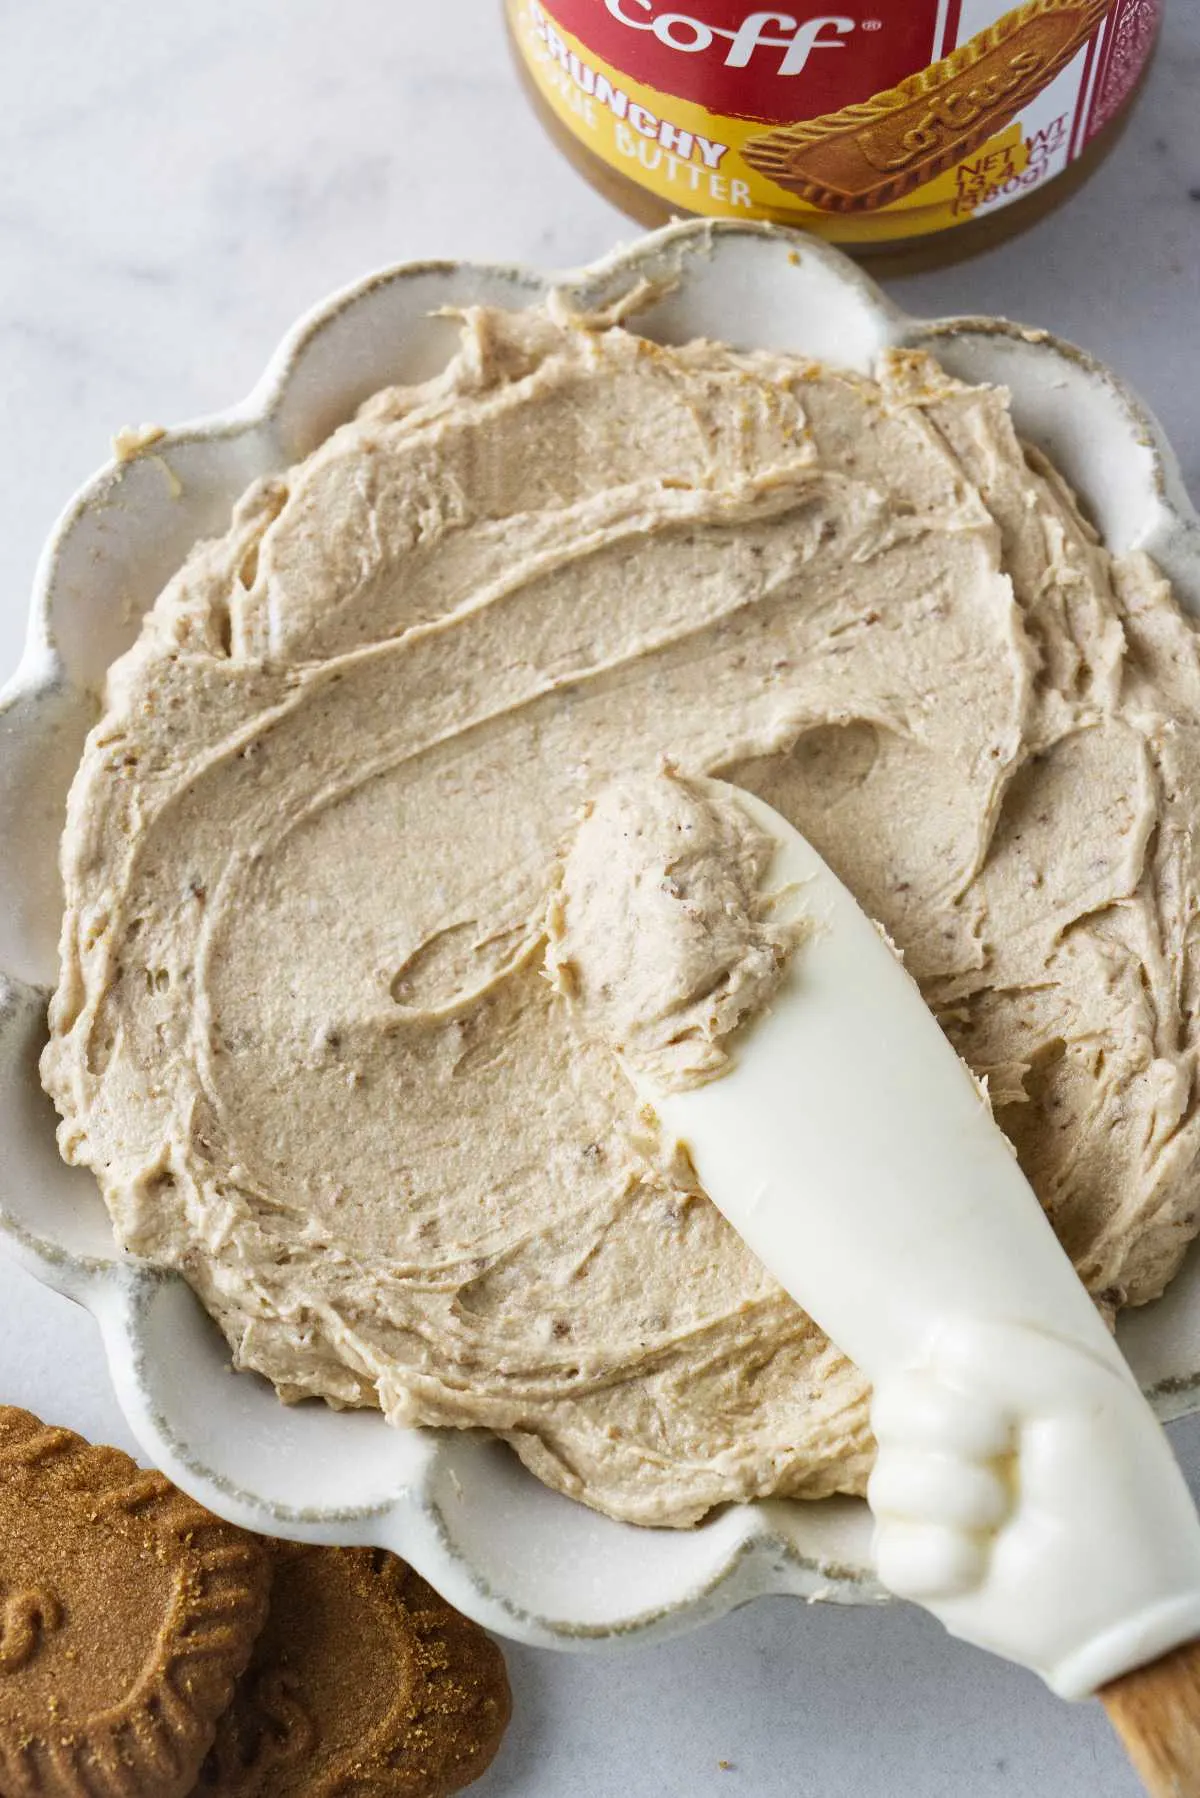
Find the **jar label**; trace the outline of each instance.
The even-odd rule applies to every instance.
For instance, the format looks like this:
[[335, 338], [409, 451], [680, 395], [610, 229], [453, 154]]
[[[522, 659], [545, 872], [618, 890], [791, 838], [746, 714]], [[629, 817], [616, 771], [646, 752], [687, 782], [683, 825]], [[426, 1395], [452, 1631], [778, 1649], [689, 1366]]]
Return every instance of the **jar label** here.
[[992, 0], [836, 0], [837, 11], [755, 10], [742, 0], [505, 0], [517, 49], [539, 93], [566, 129], [607, 164], [681, 210], [719, 216], [789, 219], [836, 241], [883, 241], [941, 230], [1000, 208], [1061, 173], [1129, 97], [1154, 42], [1162, 0], [1034, 0], [1002, 12]]

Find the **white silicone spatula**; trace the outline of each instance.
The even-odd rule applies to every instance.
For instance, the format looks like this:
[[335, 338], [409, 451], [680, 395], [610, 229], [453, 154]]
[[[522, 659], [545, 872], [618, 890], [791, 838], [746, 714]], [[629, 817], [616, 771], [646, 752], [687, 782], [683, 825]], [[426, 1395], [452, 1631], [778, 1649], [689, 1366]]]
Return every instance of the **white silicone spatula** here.
[[778, 844], [770, 886], [794, 889], [796, 908], [815, 927], [794, 955], [773, 1005], [741, 1034], [729, 1072], [691, 1091], [660, 1091], [632, 1068], [629, 1073], [667, 1132], [686, 1147], [706, 1191], [772, 1274], [872, 1380], [879, 1457], [870, 1488], [880, 1577], [894, 1592], [922, 1603], [955, 1634], [1034, 1669], [1064, 1698], [1100, 1692], [1144, 1780], [1155, 1794], [1200, 1793], [1200, 1647], [1178, 1648], [1200, 1633], [1200, 1523], [1165, 1436], [1053, 1232], [984, 1100], [889, 945], [810, 845], [771, 807], [733, 787], [708, 782], [713, 794], [735, 803]]

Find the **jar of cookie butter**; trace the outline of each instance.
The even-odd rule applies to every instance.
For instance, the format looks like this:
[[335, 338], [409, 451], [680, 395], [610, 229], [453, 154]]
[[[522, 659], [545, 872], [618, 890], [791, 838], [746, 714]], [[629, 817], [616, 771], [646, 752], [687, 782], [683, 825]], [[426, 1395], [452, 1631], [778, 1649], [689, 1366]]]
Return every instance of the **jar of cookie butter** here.
[[802, 227], [855, 252], [929, 249], [919, 260], [945, 260], [1009, 234], [1067, 196], [1111, 148], [1128, 112], [1156, 40], [1163, 0], [1033, 0], [1007, 9], [993, 0], [835, 0], [831, 10], [758, 8], [739, 0], [505, 0], [510, 35], [523, 83], [550, 135], [594, 184], [641, 222], [655, 225], [680, 214], [767, 219]]

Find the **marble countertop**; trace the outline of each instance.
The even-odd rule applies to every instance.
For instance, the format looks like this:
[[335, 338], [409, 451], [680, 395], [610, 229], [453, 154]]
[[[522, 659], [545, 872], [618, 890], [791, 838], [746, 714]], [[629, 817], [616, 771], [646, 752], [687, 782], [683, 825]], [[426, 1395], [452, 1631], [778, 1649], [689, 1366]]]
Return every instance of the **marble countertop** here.
[[[221, 407], [249, 388], [287, 325], [321, 295], [384, 262], [439, 255], [498, 257], [563, 267], [591, 259], [634, 229], [547, 150], [510, 77], [495, 0], [404, 1], [209, 0], [202, 6], [48, 0], [5, 10], [0, 89], [0, 676], [18, 660], [28, 591], [40, 546], [65, 498], [105, 455], [120, 424], [176, 421]], [[1131, 1798], [1137, 1790], [1096, 1705], [1060, 1706], [1030, 1676], [953, 1643], [914, 1610], [840, 1611], [773, 1599], [672, 1645], [575, 1657], [511, 1649], [516, 1718], [498, 1763], [476, 1789], [482, 1798], [896, 1798]], [[1193, 494], [1200, 494], [1200, 110], [1200, 8], [1174, 0], [1146, 95], [1117, 152], [1071, 205], [1012, 244], [946, 270], [887, 283], [911, 311], [1003, 313], [1079, 341], [1138, 387], [1171, 435]], [[0, 1260], [0, 1400], [25, 1404], [96, 1437], [133, 1446], [108, 1385], [91, 1320]], [[1173, 1434], [1200, 1492], [1200, 1425]]]

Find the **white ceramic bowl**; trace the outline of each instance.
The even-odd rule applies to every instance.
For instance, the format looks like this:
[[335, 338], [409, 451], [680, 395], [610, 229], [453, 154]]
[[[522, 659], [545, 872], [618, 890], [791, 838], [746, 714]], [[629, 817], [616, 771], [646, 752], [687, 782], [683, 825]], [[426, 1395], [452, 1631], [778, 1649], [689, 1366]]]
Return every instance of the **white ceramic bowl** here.
[[[457, 336], [438, 308], [482, 301], [524, 307], [558, 286], [580, 305], [599, 306], [645, 280], [649, 302], [633, 323], [648, 336], [677, 343], [699, 335], [797, 351], [866, 372], [884, 345], [927, 346], [957, 376], [1008, 385], [1021, 431], [1047, 451], [1086, 501], [1111, 548], [1146, 547], [1173, 580], [1182, 603], [1200, 617], [1200, 529], [1159, 428], [1131, 393], [1091, 358], [1049, 336], [992, 319], [914, 320], [897, 311], [853, 264], [828, 247], [766, 226], [706, 223], [669, 227], [574, 274], [441, 262], [391, 268], [334, 297], [297, 324], [248, 400], [227, 413], [168, 432], [141, 456], [103, 469], [68, 506], [39, 565], [25, 659], [0, 701], [0, 1240], [27, 1269], [95, 1314], [118, 1396], [146, 1455], [213, 1510], [252, 1528], [305, 1539], [385, 1545], [403, 1554], [461, 1609], [504, 1634], [544, 1645], [575, 1646], [678, 1632], [766, 1592], [862, 1603], [884, 1598], [869, 1569], [869, 1516], [860, 1501], [766, 1502], [726, 1509], [691, 1532], [652, 1531], [611, 1522], [544, 1489], [505, 1448], [470, 1433], [391, 1430], [377, 1413], [283, 1406], [257, 1376], [231, 1377], [225, 1344], [184, 1283], [117, 1253], [92, 1176], [59, 1162], [52, 1109], [35, 1075], [61, 911], [56, 859], [65, 795], [110, 662], [132, 641], [140, 618], [197, 538], [223, 531], [233, 502], [252, 479], [302, 458], [383, 384], [422, 380], [444, 365]], [[1123, 1321], [1122, 1342], [1161, 1415], [1200, 1407], [1200, 1258], [1193, 1256], [1165, 1299]]]

